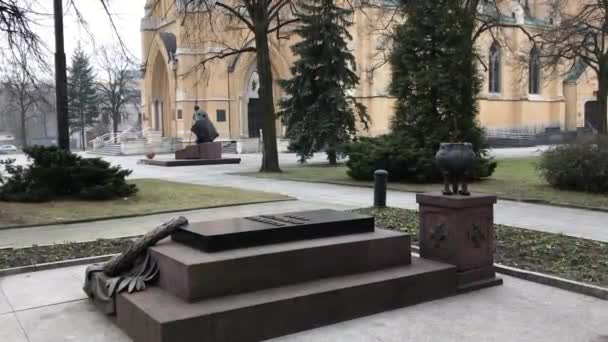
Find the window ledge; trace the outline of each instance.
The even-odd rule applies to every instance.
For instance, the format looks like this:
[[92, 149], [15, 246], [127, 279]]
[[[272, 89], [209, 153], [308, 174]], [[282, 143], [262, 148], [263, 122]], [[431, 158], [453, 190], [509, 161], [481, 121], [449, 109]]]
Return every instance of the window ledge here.
[[527, 99], [530, 101], [543, 101], [545, 100], [543, 96], [540, 94], [528, 94]]

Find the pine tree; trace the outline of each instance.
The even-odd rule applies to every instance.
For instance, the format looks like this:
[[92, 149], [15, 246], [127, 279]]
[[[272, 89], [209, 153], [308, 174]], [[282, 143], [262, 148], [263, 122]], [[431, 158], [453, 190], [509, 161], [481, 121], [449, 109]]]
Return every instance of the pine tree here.
[[369, 120], [366, 108], [347, 93], [358, 85], [360, 78], [350, 69], [355, 66], [355, 58], [348, 49], [347, 41], [353, 39], [347, 30], [351, 25], [352, 10], [335, 6], [334, 0], [312, 0], [304, 4], [299, 18], [302, 24], [295, 32], [304, 39], [292, 47], [293, 53], [301, 58], [290, 68], [294, 78], [280, 82], [290, 98], [281, 102], [282, 110], [279, 114], [287, 126], [287, 136], [291, 141], [292, 147], [303, 162], [313, 156], [315, 152], [325, 150], [331, 165], [335, 165], [341, 146], [351, 141], [357, 132], [357, 119], [367, 128]]
[[99, 117], [97, 108], [98, 100], [95, 84], [95, 74], [93, 68], [90, 63], [90, 59], [79, 44], [72, 57], [71, 66], [68, 71], [68, 91], [69, 117], [70, 127], [72, 132], [78, 131], [81, 135], [83, 150], [86, 146], [85, 133], [87, 128], [93, 127], [97, 122]]

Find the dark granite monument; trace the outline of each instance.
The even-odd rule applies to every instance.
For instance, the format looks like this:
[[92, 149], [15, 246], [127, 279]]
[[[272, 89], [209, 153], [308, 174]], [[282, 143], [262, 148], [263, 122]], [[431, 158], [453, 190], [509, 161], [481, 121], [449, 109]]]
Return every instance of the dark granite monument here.
[[189, 146], [181, 150], [176, 151], [175, 156], [176, 160], [188, 160], [207, 159], [205, 160], [214, 159], [222, 159], [222, 146], [221, 142], [208, 142], [206, 143], [200, 143], [195, 145]]
[[374, 230], [374, 218], [351, 213], [331, 210], [317, 210], [313, 211], [290, 213], [278, 215], [267, 215], [207, 222], [200, 222], [183, 227], [175, 231], [172, 235], [173, 240], [207, 252], [211, 252], [301, 240], [328, 237], [332, 236], [370, 232]]
[[402, 233], [376, 228], [372, 217], [346, 212], [319, 210], [183, 224], [171, 231], [172, 239], [166, 239], [146, 251], [157, 266], [158, 272], [154, 282], [143, 291], [119, 291], [113, 294], [115, 322], [136, 342], [259, 341], [440, 298], [456, 293], [458, 287], [457, 266], [411, 256], [411, 236]]

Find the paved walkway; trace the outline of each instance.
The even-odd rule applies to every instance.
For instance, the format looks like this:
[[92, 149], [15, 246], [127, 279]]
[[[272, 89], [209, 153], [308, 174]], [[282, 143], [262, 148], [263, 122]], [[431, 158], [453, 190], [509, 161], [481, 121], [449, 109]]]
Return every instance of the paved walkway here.
[[[385, 342], [426, 341], [488, 342], [493, 341], [544, 342], [608, 342], [608, 312], [605, 301], [505, 276], [505, 285], [439, 300], [350, 321], [276, 339], [275, 342], [358, 342], [381, 341]], [[123, 333], [89, 303], [81, 289], [84, 275], [84, 266], [78, 266], [0, 278], [0, 341], [13, 342], [127, 342], [131, 341]]]
[[[259, 167], [259, 155], [245, 155], [241, 165], [223, 165], [204, 167], [186, 167], [170, 169], [145, 165], [137, 165], [135, 157], [115, 157], [110, 160], [134, 170], [132, 178], [158, 178], [182, 182], [210, 185], [218, 185], [280, 193], [305, 201], [344, 205], [350, 207], [363, 207], [372, 205], [373, 201], [372, 189], [359, 187], [289, 181], [240, 176], [228, 174], [237, 172], [254, 171]], [[557, 233], [608, 242], [608, 213], [510, 201], [500, 200], [495, 208], [495, 222], [535, 230]], [[388, 191], [388, 205], [402, 208], [417, 209], [414, 193]], [[294, 155], [282, 155], [282, 166], [297, 162]]]
[[[295, 202], [198, 211], [182, 213], [193, 221], [211, 220], [227, 217], [236, 217], [256, 213], [275, 213], [293, 210], [301, 210], [323, 208], [348, 209], [373, 205], [373, 194], [370, 188], [276, 180], [232, 175], [228, 173], [254, 171], [259, 168], [260, 155], [241, 155], [243, 162], [239, 165], [194, 166], [190, 167], [167, 168], [136, 164], [141, 157], [106, 157], [111, 162], [133, 170], [132, 178], [156, 178], [182, 182], [209, 185], [220, 185], [254, 190], [280, 193], [299, 199]], [[496, 206], [495, 219], [497, 223], [608, 242], [608, 213], [500, 200]], [[41, 245], [67, 241], [87, 241], [103, 238], [137, 235], [180, 213], [148, 216], [134, 219], [111, 220], [85, 224], [65, 225], [9, 230], [0, 230], [0, 247], [11, 247], [29, 246], [34, 243]], [[388, 205], [417, 210], [414, 193], [388, 191]], [[292, 165], [298, 162], [294, 154], [281, 154], [281, 165]], [[323, 156], [317, 156], [314, 161], [320, 162], [324, 160]]]

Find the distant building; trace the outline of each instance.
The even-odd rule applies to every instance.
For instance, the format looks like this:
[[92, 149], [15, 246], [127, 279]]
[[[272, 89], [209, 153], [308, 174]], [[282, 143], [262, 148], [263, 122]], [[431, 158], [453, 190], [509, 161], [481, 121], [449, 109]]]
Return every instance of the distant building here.
[[[202, 57], [217, 51], [222, 47], [208, 43], [203, 46], [190, 46], [185, 37], [194, 36], [203, 41], [209, 32], [226, 32], [224, 38], [235, 43], [242, 39], [232, 30], [219, 27], [210, 29], [211, 21], [193, 22], [199, 15], [184, 15], [183, 1], [165, 0], [148, 0], [141, 26], [145, 76], [142, 83], [143, 125], [168, 137], [188, 138], [194, 104], [198, 104], [209, 113], [223, 139], [239, 139], [259, 136], [263, 114], [258, 110], [259, 97], [255, 54], [246, 54], [214, 61], [208, 65], [206, 71], [191, 71]], [[558, 74], [543, 74], [537, 64], [536, 53], [524, 33], [517, 28], [505, 28], [508, 39], [523, 50], [530, 45], [531, 65], [517, 68], [514, 57], [488, 34], [481, 37], [478, 46], [487, 68], [480, 71], [484, 79], [483, 91], [479, 94], [479, 123], [490, 132], [502, 132], [543, 131], [546, 127], [566, 131], [591, 126], [597, 119], [597, 103], [594, 93], [596, 82], [594, 75], [587, 70], [578, 70], [567, 76]], [[376, 62], [373, 56], [384, 49], [378, 32], [374, 30], [372, 24], [387, 15], [386, 8], [379, 7], [363, 12], [356, 10], [350, 32], [354, 39], [351, 45], [357, 64], [356, 71], [360, 78], [360, 86], [353, 92], [368, 109], [373, 121], [368, 134], [377, 135], [387, 133], [394, 110], [394, 99], [388, 92], [391, 76], [390, 66], [386, 65], [372, 73], [368, 72]], [[508, 14], [504, 19], [531, 28], [553, 24], [555, 20], [545, 2], [540, 0], [521, 1], [514, 0], [501, 2], [501, 10]], [[293, 35], [287, 39], [278, 40], [269, 36], [274, 83], [273, 89], [276, 105], [284, 94], [277, 81], [291, 77], [290, 68], [296, 58], [290, 48], [299, 38]], [[492, 11], [493, 1], [480, 3], [480, 11]], [[277, 119], [277, 134], [285, 131]], [[577, 1], [570, 6], [581, 6]]]

